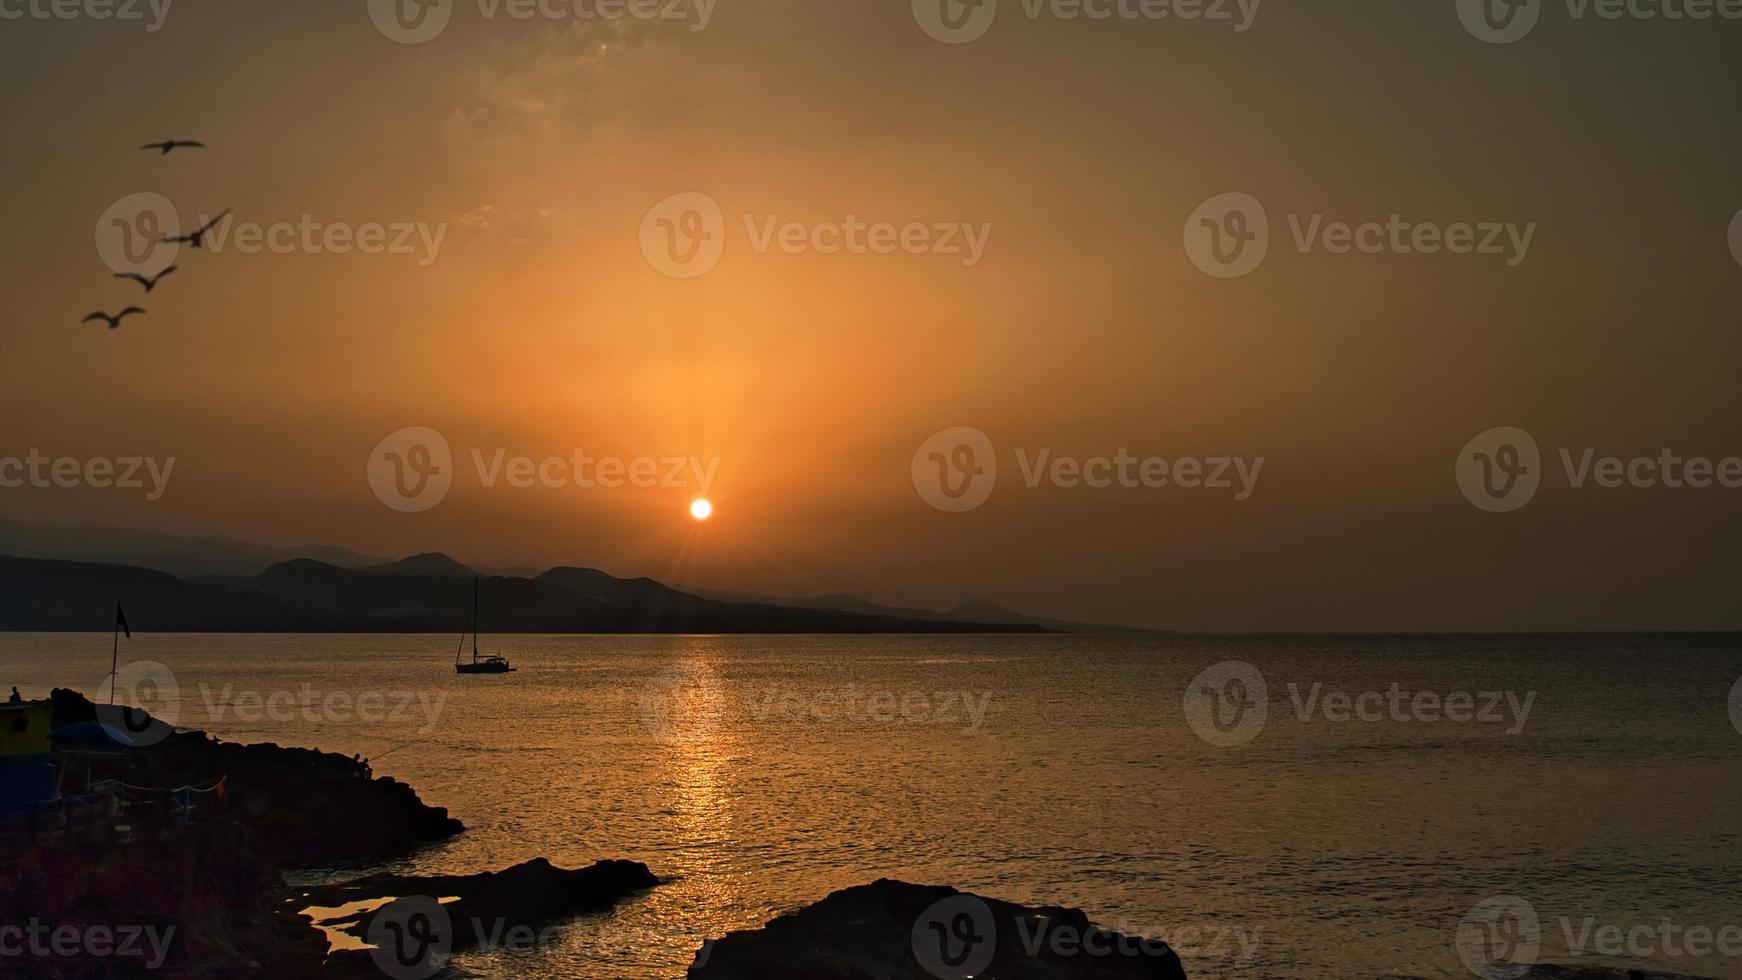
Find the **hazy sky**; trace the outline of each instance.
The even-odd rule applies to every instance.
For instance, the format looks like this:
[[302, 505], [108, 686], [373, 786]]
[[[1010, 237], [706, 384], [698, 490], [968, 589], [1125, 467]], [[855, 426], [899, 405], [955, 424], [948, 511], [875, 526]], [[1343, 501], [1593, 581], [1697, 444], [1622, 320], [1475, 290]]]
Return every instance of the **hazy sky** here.
[[[0, 0], [0, 73], [5, 93], [8, 301], [0, 318], [0, 457], [175, 457], [165, 489], [0, 488], [0, 516], [41, 522], [111, 524], [396, 554], [433, 550], [492, 565], [577, 564], [701, 585], [784, 594], [852, 591], [887, 603], [944, 605], [982, 594], [1038, 614], [1197, 630], [1740, 628], [1742, 488], [1574, 487], [1560, 456], [1742, 456], [1735, 374], [1742, 359], [1742, 263], [1726, 236], [1742, 202], [1735, 100], [1742, 22], [1580, 18], [1556, 0], [1517, 44], [1489, 44], [1462, 26], [1456, 2], [1262, 4], [1251, 23], [1080, 17], [1003, 0], [983, 38], [953, 45], [931, 38], [907, 0], [726, 0], [661, 4], [687, 20], [577, 19], [568, 0], [518, 20], [511, 2], [457, 0], [439, 37], [413, 45], [388, 38], [365, 3], [176, 0], [154, 32], [148, 22], [31, 16], [48, 0]], [[175, 256], [180, 269], [149, 295], [112, 275], [98, 248], [99, 215], [136, 192], [163, 195], [187, 224], [234, 207], [227, 241]], [[570, 457], [717, 459], [707, 525], [686, 516], [699, 486], [486, 488], [473, 459]], [[1251, 493], [1173, 486], [1026, 486], [1021, 459], [1066, 457], [1264, 458]], [[978, 255], [757, 250], [771, 222], [815, 229], [851, 217], [866, 223], [962, 224], [985, 239]], [[1502, 425], [1526, 429], [1540, 447], [1540, 491], [1520, 510], [1493, 514], [1467, 501], [1454, 472], [1472, 438]], [[434, 509], [408, 514], [382, 504], [367, 477], [379, 443], [407, 426], [437, 429], [453, 451], [452, 490]], [[1183, 235], [1200, 204], [1229, 191], [1252, 195], [1269, 216], [1269, 254], [1249, 276], [1220, 279], [1195, 265]], [[996, 449], [997, 487], [970, 512], [936, 510], [915, 487], [913, 457], [936, 432], [975, 426]], [[1317, 214], [1326, 222], [1511, 226], [1498, 254], [1406, 254], [1372, 237], [1374, 255], [1296, 244]], [[677, 193], [705, 194], [721, 211], [719, 264], [692, 279], [664, 274], [656, 205]], [[372, 224], [413, 229], [404, 255], [308, 248], [300, 222], [350, 237]], [[150, 310], [113, 332], [80, 318], [131, 304]], [[278, 232], [286, 254], [243, 245], [241, 224]], [[135, 147], [169, 137], [209, 143], [165, 157]]]

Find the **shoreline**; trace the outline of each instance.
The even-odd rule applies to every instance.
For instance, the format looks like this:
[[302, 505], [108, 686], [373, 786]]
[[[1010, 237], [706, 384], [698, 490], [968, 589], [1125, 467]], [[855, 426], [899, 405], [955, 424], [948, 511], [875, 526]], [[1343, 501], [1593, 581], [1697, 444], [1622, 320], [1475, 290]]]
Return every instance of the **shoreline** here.
[[[57, 925], [133, 921], [165, 940], [160, 977], [270, 974], [298, 978], [381, 976], [380, 945], [415, 923], [438, 923], [438, 955], [551, 945], [578, 916], [609, 913], [621, 899], [664, 883], [647, 865], [614, 860], [566, 871], [541, 858], [497, 871], [462, 876], [367, 873], [369, 868], [447, 843], [467, 829], [443, 808], [425, 804], [411, 785], [373, 775], [364, 761], [309, 749], [224, 742], [197, 731], [173, 731], [128, 708], [111, 713], [72, 691], [57, 688], [45, 704], [60, 731], [112, 728], [105, 736], [133, 739], [132, 745], [63, 744], [64, 761], [119, 765], [125, 807], [100, 820], [81, 810], [61, 829], [39, 826], [40, 835], [7, 861], [23, 886], [0, 906], [0, 921], [44, 921]], [[1161, 937], [1122, 937], [1096, 929], [1083, 912], [1058, 908], [1028, 908], [947, 888], [885, 880], [839, 890], [752, 928], [702, 943], [687, 974], [694, 980], [800, 977], [817, 980], [850, 975], [830, 969], [882, 969], [890, 976], [922, 980], [951, 975], [949, 963], [967, 950], [940, 949], [942, 967], [924, 970], [923, 936], [997, 936], [989, 954], [1014, 977], [1065, 978], [1135, 975], [1182, 980], [1191, 972]], [[1610, 968], [1542, 965], [1517, 976], [1557, 980], [1697, 980], [1691, 976]], [[131, 970], [96, 958], [10, 963], [19, 976], [127, 976]], [[1109, 961], [1082, 951], [1097, 944], [1136, 951], [1122, 957], [1130, 973], [1100, 973]], [[327, 882], [288, 884], [298, 872], [318, 872]], [[352, 949], [332, 950], [334, 931], [357, 940]], [[109, 820], [125, 813], [124, 834]], [[166, 809], [166, 792], [181, 798]], [[991, 920], [993, 929], [965, 928]]]

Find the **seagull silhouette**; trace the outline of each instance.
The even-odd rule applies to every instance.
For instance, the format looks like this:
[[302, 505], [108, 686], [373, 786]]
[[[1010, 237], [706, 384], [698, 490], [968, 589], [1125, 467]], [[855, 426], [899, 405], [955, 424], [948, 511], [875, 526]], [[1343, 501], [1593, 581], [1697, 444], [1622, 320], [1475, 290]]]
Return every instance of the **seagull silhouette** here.
[[194, 148], [207, 148], [202, 142], [186, 140], [167, 140], [162, 142], [146, 144], [139, 149], [143, 150], [161, 150], [162, 155], [168, 155], [176, 149], [185, 147]]
[[208, 222], [201, 228], [186, 236], [168, 237], [161, 240], [165, 243], [189, 243], [193, 249], [201, 249], [204, 237], [230, 213], [230, 208], [226, 210]]
[[99, 321], [107, 323], [110, 330], [118, 329], [122, 321], [127, 317], [134, 314], [145, 314], [147, 310], [134, 306], [129, 306], [117, 314], [112, 316], [101, 311], [95, 312], [86, 317], [81, 324]]
[[136, 273], [126, 273], [116, 274], [115, 278], [127, 279], [137, 282], [144, 287], [145, 292], [149, 294], [163, 278], [176, 271], [179, 266], [171, 265], [154, 276], [149, 277]]

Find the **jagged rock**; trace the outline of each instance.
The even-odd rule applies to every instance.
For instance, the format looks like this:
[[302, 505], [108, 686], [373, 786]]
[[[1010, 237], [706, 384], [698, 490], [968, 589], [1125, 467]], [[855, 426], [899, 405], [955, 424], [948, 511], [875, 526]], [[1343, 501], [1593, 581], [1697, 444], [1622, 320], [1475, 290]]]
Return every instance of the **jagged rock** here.
[[[378, 897], [402, 897], [458, 898], [443, 907], [453, 923], [453, 949], [475, 948], [488, 938], [489, 931], [496, 927], [537, 926], [584, 913], [608, 909], [627, 896], [659, 884], [659, 880], [644, 864], [626, 861], [601, 861], [585, 869], [569, 870], [554, 867], [547, 859], [539, 858], [497, 872], [463, 876], [410, 876], [387, 873], [372, 875], [338, 884], [307, 889], [302, 897], [310, 904], [334, 907]], [[327, 922], [364, 939], [376, 913]]]
[[771, 921], [760, 930], [734, 933], [705, 946], [688, 972], [692, 980], [964, 980], [1185, 980], [1179, 957], [1163, 942], [1094, 929], [1083, 912], [1055, 907], [1030, 908], [938, 887], [881, 879], [874, 884], [841, 890], [806, 908]]
[[[374, 777], [361, 762], [340, 755], [267, 743], [246, 745], [219, 741], [200, 731], [178, 731], [158, 743], [131, 753], [129, 783], [152, 786], [202, 785], [219, 776], [226, 777], [224, 809], [247, 827], [258, 853], [284, 867], [355, 865], [399, 857], [423, 845], [453, 837], [465, 828], [443, 808], [426, 806], [410, 786], [392, 779]], [[52, 695], [55, 728], [97, 720], [96, 707], [78, 693], [57, 688]], [[149, 717], [135, 711], [130, 723], [142, 727]]]
[[[360, 761], [311, 750], [218, 742], [202, 733], [150, 729], [147, 716], [135, 711], [123, 731], [79, 693], [58, 688], [51, 695], [53, 726], [77, 745], [135, 746], [104, 764], [129, 785], [128, 836], [114, 831], [118, 816], [80, 810], [69, 833], [56, 835], [54, 818], [43, 817], [29, 824], [37, 835], [0, 855], [0, 922], [114, 932], [121, 924], [165, 940], [161, 952], [142, 942], [139, 955], [81, 953], [9, 957], [0, 973], [8, 977], [53, 978], [272, 976], [281, 980], [334, 975], [322, 965], [327, 946], [322, 934], [279, 902], [285, 868], [346, 866], [396, 857], [464, 830], [444, 809], [428, 807], [404, 783], [372, 777]], [[185, 821], [169, 804], [184, 786], [209, 787], [221, 775], [226, 789], [184, 795], [195, 808]], [[153, 732], [149, 739], [123, 741], [132, 730]]]
[[554, 940], [552, 924], [587, 913], [609, 910], [624, 898], [660, 883], [644, 864], [625, 861], [601, 861], [588, 868], [573, 870], [558, 869], [541, 857], [498, 872], [464, 876], [411, 876], [383, 873], [329, 886], [306, 889], [295, 904], [336, 907], [382, 898], [394, 898], [392, 902], [352, 916], [323, 920], [321, 925], [342, 930], [376, 947], [368, 951], [344, 950], [331, 955], [328, 966], [338, 971], [360, 971], [371, 962], [391, 975], [425, 976], [444, 967], [450, 954], [477, 949], [525, 949]]

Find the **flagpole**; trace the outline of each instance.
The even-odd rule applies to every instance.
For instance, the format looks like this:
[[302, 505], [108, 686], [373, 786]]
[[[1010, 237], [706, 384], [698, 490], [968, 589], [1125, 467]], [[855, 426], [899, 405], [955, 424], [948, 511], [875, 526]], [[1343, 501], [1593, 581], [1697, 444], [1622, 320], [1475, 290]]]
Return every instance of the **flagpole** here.
[[116, 680], [118, 669], [118, 642], [120, 630], [121, 608], [117, 598], [117, 613], [112, 631], [113, 637], [112, 667], [111, 674], [111, 689], [109, 702], [112, 707], [114, 703]]

